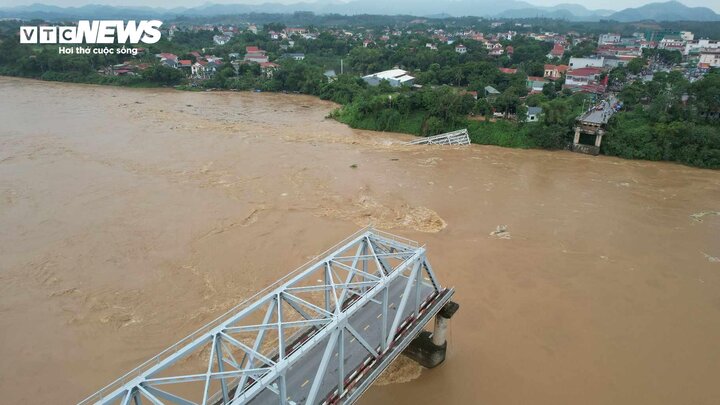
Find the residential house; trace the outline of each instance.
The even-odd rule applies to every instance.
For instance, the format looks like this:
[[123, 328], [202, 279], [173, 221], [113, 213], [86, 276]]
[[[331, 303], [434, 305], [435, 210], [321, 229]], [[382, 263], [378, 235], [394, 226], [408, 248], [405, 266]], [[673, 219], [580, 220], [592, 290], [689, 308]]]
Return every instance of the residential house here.
[[493, 48], [489, 51], [489, 55], [492, 56], [500, 56], [504, 54], [504, 50], [502, 45], [500, 43], [496, 43], [491, 47]]
[[548, 59], [558, 58], [558, 59], [563, 57], [565, 50], [565, 46], [559, 43], [555, 43], [552, 49], [548, 55], [547, 56]]
[[164, 65], [169, 67], [176, 68], [178, 63], [178, 56], [174, 54], [170, 53], [162, 53], [154, 55], [160, 59], [160, 63]]
[[207, 78], [206, 74], [205, 73], [205, 65], [207, 65], [207, 61], [201, 60], [197, 60], [191, 67], [191, 76], [194, 78], [199, 79], [203, 79]]
[[307, 33], [307, 29], [303, 28], [286, 28], [283, 30], [285, 34], [289, 37], [293, 35], [302, 35]]
[[98, 70], [97, 73], [104, 75], [113, 76], [127, 76], [127, 75], [131, 76], [136, 74], [134, 71], [136, 67], [128, 62], [124, 62], [126, 63], [111, 65], [106, 67]]
[[526, 85], [530, 90], [531, 93], [541, 93], [545, 84], [549, 83], [549, 81], [542, 77], [528, 76], [527, 80]]
[[551, 80], [555, 80], [560, 78], [564, 75], [568, 68], [568, 65], [562, 65], [544, 64], [544, 73], [543, 77]]
[[540, 116], [542, 112], [542, 108], [540, 107], [528, 107], [527, 109], [527, 113], [526, 122], [538, 122], [540, 118]]
[[204, 72], [206, 77], [210, 77], [214, 75], [221, 67], [222, 63], [220, 59], [218, 58], [214, 58], [216, 59], [210, 60], [204, 66]]
[[177, 68], [178, 66], [178, 60], [170, 59], [162, 59], [160, 63], [165, 66], [172, 68]]
[[467, 53], [467, 48], [466, 46], [462, 44], [457, 44], [459, 45], [455, 46], [455, 52], [459, 54], [463, 54]]
[[281, 66], [277, 64], [272, 62], [263, 62], [259, 64], [262, 72], [265, 76], [269, 78], [273, 76], [274, 72]]
[[603, 68], [593, 67], [584, 67], [582, 68], [572, 69], [567, 72], [566, 75], [564, 87], [567, 88], [575, 89], [587, 86], [595, 86], [600, 84], [599, 79], [603, 72]]
[[243, 60], [247, 62], [260, 63], [268, 62], [269, 60], [265, 50], [260, 49], [256, 46], [246, 46], [246, 53]]
[[192, 67], [192, 61], [188, 59], [184, 59], [186, 60], [178, 60], [178, 65], [177, 67], [181, 69], [186, 69], [184, 70], [190, 71]]
[[517, 73], [517, 69], [513, 68], [499, 68], [500, 71], [505, 74], [515, 74]]
[[362, 79], [371, 86], [377, 86], [384, 80], [388, 81], [392, 87], [398, 87], [406, 85], [413, 85], [415, 78], [409, 75], [407, 71], [400, 69], [393, 69], [384, 71], [364, 76]]

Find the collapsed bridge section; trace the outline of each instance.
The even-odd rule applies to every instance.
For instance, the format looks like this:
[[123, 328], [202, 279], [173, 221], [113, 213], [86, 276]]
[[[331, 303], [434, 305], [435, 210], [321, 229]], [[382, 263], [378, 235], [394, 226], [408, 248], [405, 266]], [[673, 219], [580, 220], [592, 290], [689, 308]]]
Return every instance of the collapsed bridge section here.
[[[84, 400], [80, 404], [203, 404], [352, 404], [402, 351], [428, 368], [444, 361], [446, 323], [458, 306], [450, 300], [455, 290], [441, 287], [425, 255], [425, 248], [412, 241], [372, 229], [363, 229], [319, 256], [319, 260], [306, 264], [124, 376]], [[422, 332], [424, 327], [436, 314], [435, 333]]]

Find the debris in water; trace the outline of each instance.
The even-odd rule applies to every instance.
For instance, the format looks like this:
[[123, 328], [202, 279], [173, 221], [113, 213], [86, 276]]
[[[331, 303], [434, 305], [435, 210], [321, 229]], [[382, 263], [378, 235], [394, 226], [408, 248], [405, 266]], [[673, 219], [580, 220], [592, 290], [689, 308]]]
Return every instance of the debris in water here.
[[511, 239], [511, 235], [510, 234], [507, 230], [507, 225], [498, 225], [494, 231], [490, 233], [490, 236], [494, 236], [500, 239]]
[[704, 252], [701, 252], [707, 259], [709, 262], [714, 263], [720, 263], [720, 258], [712, 256]]
[[404, 356], [398, 356], [398, 358], [392, 362], [388, 368], [381, 374], [374, 384], [374, 385], [381, 386], [400, 383], [405, 383], [418, 378], [422, 372], [422, 366], [410, 359]]
[[371, 224], [379, 228], [390, 229], [403, 227], [422, 232], [435, 233], [440, 231], [446, 227], [447, 223], [433, 210], [422, 206], [412, 206], [404, 201], [397, 201], [385, 203], [379, 201], [372, 196], [364, 192], [357, 198], [350, 201], [340, 198], [335, 199], [335, 203], [323, 209], [322, 215], [352, 220], [361, 227]]
[[705, 216], [710, 215], [720, 216], [720, 211], [702, 211], [704, 212], [695, 213], [690, 215], [691, 218], [698, 222], [703, 222], [702, 218]]

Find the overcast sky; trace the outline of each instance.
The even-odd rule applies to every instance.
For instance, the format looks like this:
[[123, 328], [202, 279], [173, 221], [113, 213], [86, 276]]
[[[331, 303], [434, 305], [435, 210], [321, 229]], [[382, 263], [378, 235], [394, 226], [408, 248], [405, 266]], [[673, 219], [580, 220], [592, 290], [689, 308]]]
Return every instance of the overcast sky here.
[[[269, 3], [281, 3], [288, 4], [300, 2], [314, 2], [315, 0], [202, 0], [0, 0], [0, 7], [7, 6], [26, 5], [32, 3], [48, 4], [62, 6], [78, 6], [88, 4], [101, 4], [121, 6], [139, 5], [171, 8], [181, 6], [190, 7], [208, 3], [250, 4]], [[524, 0], [529, 3], [541, 6], [549, 6], [564, 3], [572, 3], [581, 4], [590, 9], [609, 9], [618, 10], [629, 7], [635, 7], [652, 2], [652, 0]], [[691, 6], [706, 6], [720, 13], [720, 0], [680, 0], [684, 4]], [[393, 0], [402, 1], [412, 4], [412, 0]], [[452, 0], [446, 0], [450, 5]], [[667, 0], [654, 0], [658, 2]]]

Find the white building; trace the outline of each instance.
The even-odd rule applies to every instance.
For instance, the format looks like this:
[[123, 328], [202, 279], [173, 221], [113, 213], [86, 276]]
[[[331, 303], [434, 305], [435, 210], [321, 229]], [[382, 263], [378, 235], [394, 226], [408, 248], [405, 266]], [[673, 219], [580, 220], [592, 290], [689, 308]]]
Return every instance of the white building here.
[[602, 68], [604, 65], [604, 57], [594, 58], [587, 58], [571, 57], [569, 63], [569, 67], [575, 69], [589, 67], [595, 67]]
[[698, 53], [703, 50], [707, 50], [720, 49], [720, 41], [715, 40], [703, 39], [686, 42], [684, 50], [682, 54], [687, 55], [695, 53]]
[[282, 54], [281, 58], [286, 59], [291, 59], [297, 61], [301, 61], [305, 59], [305, 54], [303, 53], [287, 53], [283, 55]]
[[224, 45], [228, 42], [230, 41], [231, 37], [226, 35], [215, 35], [213, 38], [213, 42], [218, 45]]
[[678, 36], [666, 36], [659, 42], [658, 47], [659, 49], [674, 50], [678, 50], [682, 52], [685, 47], [685, 41]]
[[720, 49], [716, 49], [714, 50], [701, 51], [699, 62], [698, 60], [698, 66], [715, 68], [720, 67]]
[[460, 44], [455, 47], [455, 52], [460, 53], [458, 54], [463, 54], [467, 53], [467, 49], [464, 45]]
[[609, 33], [605, 34], [601, 34], [599, 38], [598, 43], [600, 45], [609, 45], [616, 44], [621, 42], [621, 35], [617, 33]]
[[405, 85], [413, 85], [415, 78], [409, 75], [407, 71], [400, 69], [393, 69], [368, 75], [363, 77], [363, 80], [372, 86], [377, 86], [384, 80], [388, 81], [392, 87], [399, 87]]

